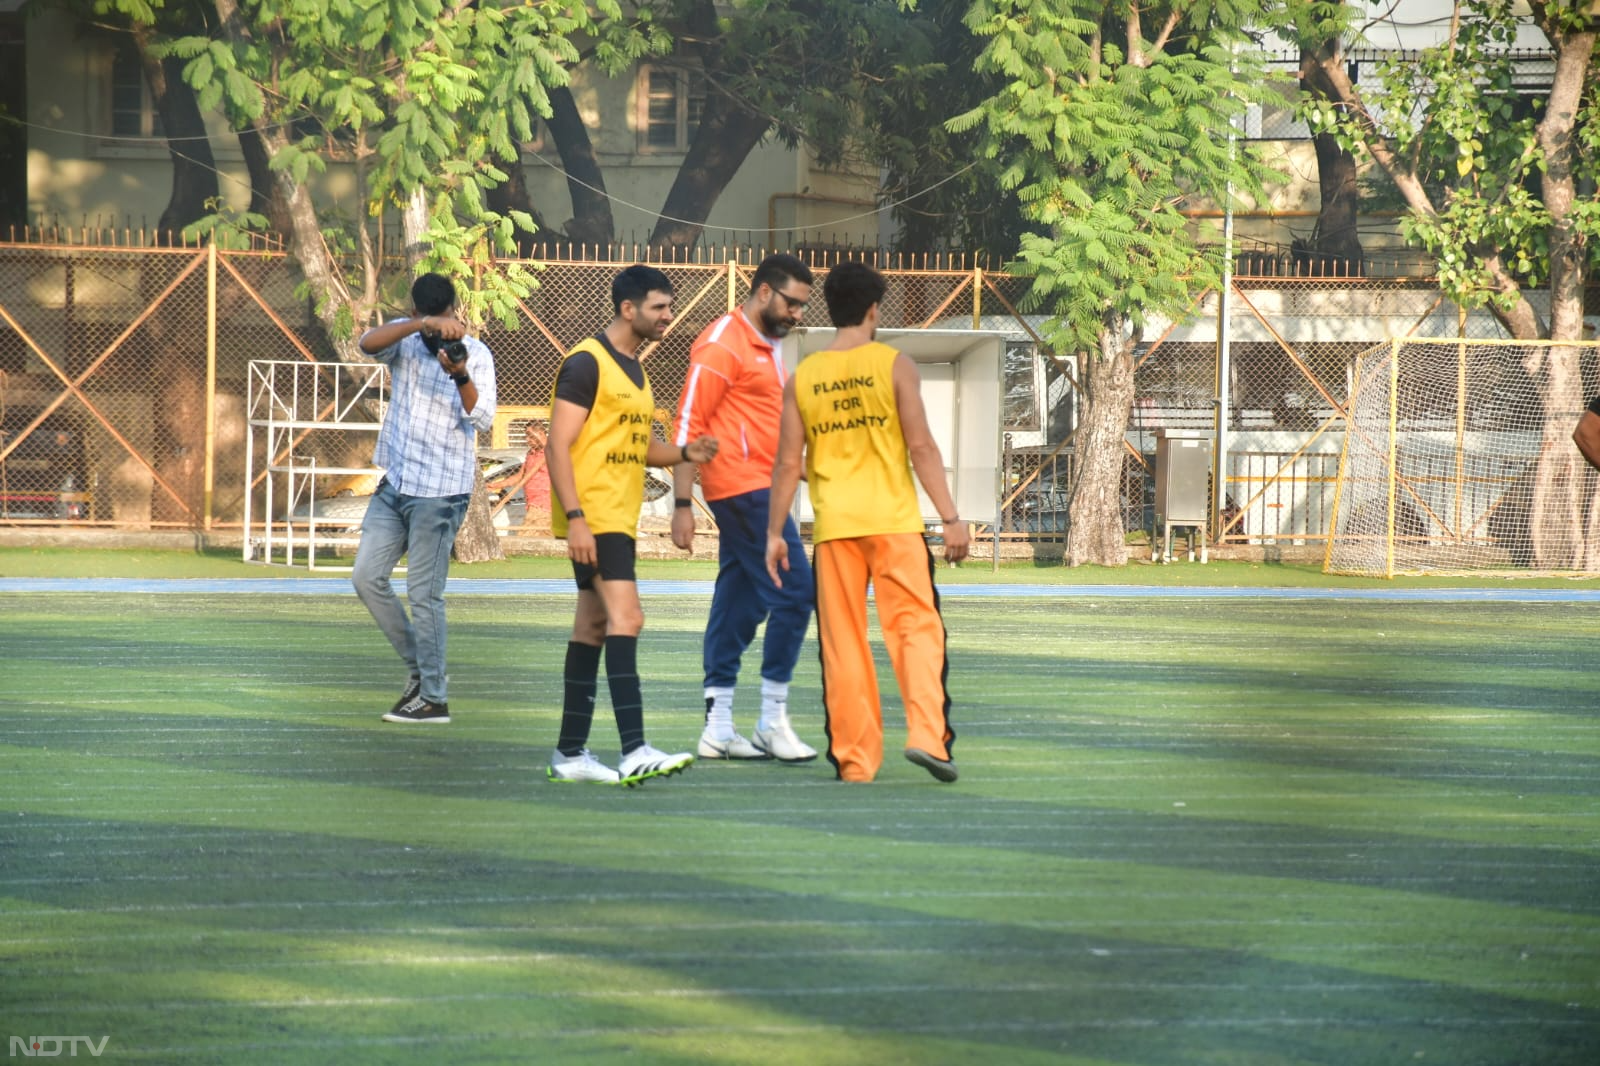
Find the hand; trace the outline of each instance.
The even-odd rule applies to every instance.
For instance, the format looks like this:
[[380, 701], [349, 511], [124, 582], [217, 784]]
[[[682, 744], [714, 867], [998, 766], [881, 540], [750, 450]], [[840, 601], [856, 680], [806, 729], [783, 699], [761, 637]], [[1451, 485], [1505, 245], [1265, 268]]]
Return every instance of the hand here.
[[426, 316], [420, 320], [420, 332], [425, 336], [438, 338], [444, 340], [459, 340], [467, 334], [465, 324], [454, 315]]
[[971, 532], [969, 524], [964, 519], [942, 525], [942, 536], [944, 547], [944, 559], [952, 564], [961, 562], [968, 557], [971, 540]]
[[696, 464], [710, 462], [716, 455], [719, 449], [719, 443], [716, 438], [708, 436], [701, 436], [687, 445], [687, 458]]
[[583, 516], [569, 520], [567, 537], [569, 557], [572, 561], [593, 567], [597, 565], [596, 541]]
[[671, 521], [671, 538], [674, 545], [678, 548], [685, 551], [692, 551], [695, 533], [695, 523], [693, 509], [689, 507], [675, 507]]
[[785, 571], [789, 570], [788, 551], [788, 545], [781, 533], [776, 535], [769, 533], [765, 557], [767, 570], [776, 587], [782, 588], [782, 582], [779, 571]]

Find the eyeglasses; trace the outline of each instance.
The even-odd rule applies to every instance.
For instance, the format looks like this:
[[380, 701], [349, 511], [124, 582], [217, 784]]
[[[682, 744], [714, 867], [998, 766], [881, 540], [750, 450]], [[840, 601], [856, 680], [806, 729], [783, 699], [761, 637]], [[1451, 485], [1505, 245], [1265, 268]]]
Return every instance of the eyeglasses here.
[[798, 310], [803, 311], [808, 305], [808, 301], [803, 299], [792, 297], [778, 290], [773, 290], [774, 294], [782, 298], [790, 310]]

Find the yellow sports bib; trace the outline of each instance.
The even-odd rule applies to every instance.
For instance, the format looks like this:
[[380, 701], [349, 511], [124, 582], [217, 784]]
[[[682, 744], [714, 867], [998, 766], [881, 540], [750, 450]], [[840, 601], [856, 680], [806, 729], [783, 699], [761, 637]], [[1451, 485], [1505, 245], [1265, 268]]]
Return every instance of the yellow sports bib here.
[[898, 352], [886, 345], [874, 342], [844, 351], [818, 351], [802, 360], [794, 375], [795, 397], [806, 432], [808, 490], [815, 515], [813, 543], [889, 533], [921, 532], [924, 528], [894, 394], [893, 368]]
[[647, 375], [642, 387], [635, 385], [605, 346], [592, 337], [577, 345], [566, 357], [583, 351], [593, 355], [599, 369], [596, 395], [588, 416], [573, 445], [570, 453], [579, 499], [575, 505], [561, 500], [552, 510], [552, 527], [555, 537], [565, 537], [569, 528], [564, 512], [576, 506], [584, 511], [586, 521], [593, 534], [621, 532], [636, 537], [640, 515], [655, 406]]

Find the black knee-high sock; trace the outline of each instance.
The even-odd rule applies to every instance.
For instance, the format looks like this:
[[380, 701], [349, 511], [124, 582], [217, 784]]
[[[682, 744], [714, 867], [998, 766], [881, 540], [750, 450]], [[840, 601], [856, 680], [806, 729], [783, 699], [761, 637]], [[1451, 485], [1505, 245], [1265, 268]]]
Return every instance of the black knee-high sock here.
[[564, 697], [562, 718], [557, 748], [563, 755], [576, 756], [585, 747], [591, 728], [602, 647], [569, 641], [564, 668]]
[[637, 636], [608, 636], [605, 640], [606, 673], [623, 754], [628, 754], [645, 743], [640, 680], [637, 671]]

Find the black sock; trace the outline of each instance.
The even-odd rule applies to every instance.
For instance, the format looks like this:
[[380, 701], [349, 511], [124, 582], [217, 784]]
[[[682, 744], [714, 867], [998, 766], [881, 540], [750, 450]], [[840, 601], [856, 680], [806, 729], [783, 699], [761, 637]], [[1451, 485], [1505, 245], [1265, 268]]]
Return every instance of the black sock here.
[[563, 755], [576, 756], [585, 747], [591, 728], [602, 647], [569, 641], [564, 669], [564, 698], [562, 718], [557, 748]]
[[608, 636], [605, 641], [606, 674], [619, 734], [621, 751], [625, 756], [645, 744], [641, 688], [637, 668], [637, 636]]

